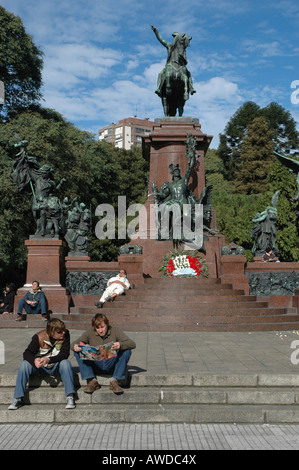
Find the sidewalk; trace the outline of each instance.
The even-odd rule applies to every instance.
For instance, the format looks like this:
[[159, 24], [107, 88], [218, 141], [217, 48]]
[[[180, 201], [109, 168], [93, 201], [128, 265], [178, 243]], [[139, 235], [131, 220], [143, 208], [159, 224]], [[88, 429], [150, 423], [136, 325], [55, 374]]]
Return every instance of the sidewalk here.
[[[208, 372], [215, 373], [262, 373], [295, 374], [299, 373], [299, 365], [291, 363], [291, 355], [299, 360], [299, 352], [296, 357], [296, 348], [299, 351], [299, 331], [285, 331], [281, 332], [193, 332], [186, 333], [172, 332], [126, 332], [136, 343], [136, 348], [132, 353], [129, 365], [130, 373], [141, 373], [172, 374]], [[0, 373], [16, 373], [22, 360], [22, 355], [33, 335], [39, 330], [33, 329], [14, 329], [0, 329], [0, 340], [4, 346], [5, 353], [4, 364], [0, 364]], [[71, 341], [75, 340], [82, 332], [78, 330], [71, 330]], [[73, 365], [77, 365], [71, 352], [70, 359]], [[291, 346], [294, 341], [298, 341], [297, 346], [293, 350]]]
[[[101, 450], [95, 456], [99, 464], [106, 463], [103, 458], [129, 458], [136, 459], [134, 463], [145, 463], [148, 455], [145, 451], [151, 451], [149, 455], [154, 459], [159, 452], [163, 455], [171, 454], [178, 455], [178, 462], [182, 461], [184, 454], [191, 462], [191, 456], [195, 455], [195, 463], [200, 464], [202, 456], [195, 451], [208, 450], [299, 450], [298, 425], [270, 425], [196, 424], [132, 424], [128, 425], [112, 424], [85, 424], [77, 423], [63, 426], [46, 424], [20, 424], [0, 425], [0, 450], [44, 450], [48, 451], [57, 450], [90, 450], [94, 451]], [[132, 468], [136, 466], [132, 463], [123, 466]], [[12, 456], [18, 458], [17, 453]]]

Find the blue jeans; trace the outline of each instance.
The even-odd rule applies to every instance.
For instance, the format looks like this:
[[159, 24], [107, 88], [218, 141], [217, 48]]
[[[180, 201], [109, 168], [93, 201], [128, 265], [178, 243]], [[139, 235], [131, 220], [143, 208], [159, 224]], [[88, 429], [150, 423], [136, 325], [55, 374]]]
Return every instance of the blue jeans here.
[[32, 305], [27, 304], [25, 300], [24, 299], [20, 299], [18, 303], [18, 309], [17, 313], [21, 315], [24, 308], [27, 314], [31, 314], [40, 313], [44, 315], [47, 313], [47, 307], [45, 298], [41, 298], [41, 300], [37, 303], [35, 307], [30, 306]]
[[79, 355], [79, 353], [73, 352], [79, 366], [80, 373], [83, 380], [88, 379], [94, 378], [97, 373], [103, 373], [112, 374], [115, 379], [120, 380], [124, 380], [126, 376], [127, 364], [132, 354], [131, 350], [120, 350], [117, 352], [117, 356], [106, 360], [98, 361], [83, 360]]
[[71, 363], [69, 360], [66, 359], [54, 364], [52, 368], [49, 369], [45, 367], [37, 368], [25, 360], [22, 362], [17, 375], [16, 385], [14, 394], [14, 398], [20, 398], [25, 396], [26, 388], [28, 382], [31, 375], [36, 375], [41, 376], [46, 374], [51, 375], [55, 375], [60, 374], [62, 380], [64, 384], [66, 396], [75, 392], [73, 374]]

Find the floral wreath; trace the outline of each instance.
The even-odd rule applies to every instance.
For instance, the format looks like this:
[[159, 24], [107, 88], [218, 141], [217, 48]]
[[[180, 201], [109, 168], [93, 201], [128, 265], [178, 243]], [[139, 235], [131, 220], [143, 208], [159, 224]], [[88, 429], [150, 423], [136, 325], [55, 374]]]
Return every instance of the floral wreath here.
[[188, 250], [176, 251], [169, 252], [163, 259], [163, 263], [159, 270], [162, 271], [162, 277], [208, 277], [208, 271], [207, 267], [206, 260], [201, 257], [198, 252], [192, 250]]

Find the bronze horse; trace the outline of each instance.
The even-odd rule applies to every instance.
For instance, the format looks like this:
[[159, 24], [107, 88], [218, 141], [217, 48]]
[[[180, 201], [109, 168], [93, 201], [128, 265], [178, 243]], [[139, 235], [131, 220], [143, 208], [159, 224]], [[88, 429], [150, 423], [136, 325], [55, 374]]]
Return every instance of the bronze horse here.
[[158, 40], [167, 48], [168, 54], [166, 65], [164, 69], [159, 73], [156, 94], [161, 97], [165, 116], [175, 116], [178, 109], [179, 116], [182, 116], [185, 102], [189, 99], [189, 93], [193, 94], [196, 92], [193, 86], [191, 75], [186, 66], [187, 64], [186, 49], [190, 44], [192, 38], [183, 33], [174, 33], [171, 35], [175, 38], [171, 44], [163, 40], [157, 29], [153, 26], [151, 26]]

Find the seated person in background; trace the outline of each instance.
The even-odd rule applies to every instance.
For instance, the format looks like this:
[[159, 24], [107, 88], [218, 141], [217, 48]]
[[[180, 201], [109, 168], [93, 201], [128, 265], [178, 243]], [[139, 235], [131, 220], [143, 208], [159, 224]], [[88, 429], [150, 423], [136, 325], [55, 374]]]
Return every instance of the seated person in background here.
[[23, 360], [20, 366], [17, 376], [13, 402], [8, 408], [10, 410], [16, 410], [25, 404], [24, 400], [27, 384], [31, 375], [49, 375], [53, 376], [60, 374], [62, 380], [65, 388], [66, 400], [66, 408], [71, 409], [75, 408], [74, 396], [76, 392], [74, 387], [73, 372], [71, 363], [68, 359], [70, 352], [70, 335], [63, 322], [59, 319], [54, 318], [48, 322], [46, 328], [33, 336], [30, 343], [23, 354]]
[[[18, 312], [17, 310], [18, 317], [16, 321], [22, 321], [27, 319], [27, 314], [32, 314], [40, 313], [45, 320], [49, 320], [49, 315], [47, 315], [47, 304], [46, 299], [44, 294], [39, 286], [39, 281], [32, 281], [32, 287], [18, 303]], [[22, 315], [23, 308], [25, 310], [26, 314]]]
[[264, 262], [279, 262], [278, 258], [273, 251], [272, 248], [268, 248], [264, 254], [262, 256], [261, 260]]
[[6, 284], [5, 292], [5, 296], [2, 303], [0, 305], [0, 314], [4, 314], [13, 313], [14, 307], [14, 300], [16, 292], [16, 289], [15, 284], [11, 283]]
[[121, 269], [118, 275], [109, 279], [107, 285], [107, 287], [103, 293], [99, 301], [94, 302], [96, 307], [101, 308], [106, 301], [110, 299], [113, 301], [115, 297], [124, 293], [124, 291], [130, 288], [130, 284], [126, 276], [126, 271], [123, 269]]
[[[119, 386], [119, 381], [126, 379], [127, 365], [131, 355], [131, 350], [136, 347], [136, 343], [132, 340], [118, 327], [110, 326], [108, 318], [103, 314], [96, 314], [92, 320], [92, 326], [81, 335], [76, 341], [72, 343], [71, 347], [74, 351], [74, 354], [79, 366], [80, 373], [83, 380], [87, 380], [87, 385], [83, 392], [90, 394], [101, 387], [96, 378], [96, 373], [111, 373], [113, 375], [110, 381], [110, 390], [117, 394], [123, 393], [123, 389]], [[117, 352], [116, 356], [109, 359], [99, 361], [82, 359], [79, 354], [80, 348], [79, 342], [96, 347], [113, 342], [112, 348]]]

